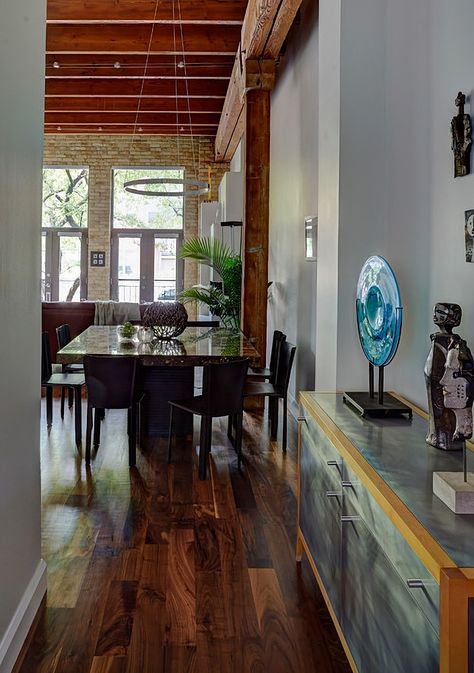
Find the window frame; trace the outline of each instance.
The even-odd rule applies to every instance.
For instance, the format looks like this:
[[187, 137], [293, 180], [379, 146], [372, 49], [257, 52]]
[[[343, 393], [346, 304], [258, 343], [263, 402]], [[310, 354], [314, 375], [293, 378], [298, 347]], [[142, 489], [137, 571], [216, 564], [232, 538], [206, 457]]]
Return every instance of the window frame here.
[[[81, 244], [80, 269], [80, 301], [86, 300], [88, 293], [88, 234], [90, 215], [90, 166], [85, 164], [74, 165], [70, 164], [43, 164], [43, 169], [66, 170], [79, 170], [86, 169], [88, 174], [87, 193], [87, 227], [61, 227], [43, 226], [43, 218], [41, 222], [41, 236], [46, 235], [44, 266], [45, 270], [44, 289], [44, 302], [59, 301], [60, 254], [60, 236], [71, 236], [80, 238]], [[42, 191], [44, 188], [44, 180], [42, 180]]]
[[183, 195], [182, 228], [167, 229], [143, 227], [130, 228], [114, 227], [115, 197], [115, 171], [122, 170], [159, 171], [182, 171], [182, 178], [186, 178], [186, 168], [182, 165], [129, 165], [114, 165], [111, 169], [111, 193], [110, 216], [111, 243], [110, 262], [110, 295], [112, 300], [118, 301], [119, 291], [118, 265], [119, 243], [119, 237], [140, 238], [140, 264], [139, 303], [154, 302], [154, 243], [156, 238], [177, 238], [176, 257], [176, 297], [184, 288], [184, 260], [179, 258], [179, 251], [183, 243], [186, 231], [186, 200]]

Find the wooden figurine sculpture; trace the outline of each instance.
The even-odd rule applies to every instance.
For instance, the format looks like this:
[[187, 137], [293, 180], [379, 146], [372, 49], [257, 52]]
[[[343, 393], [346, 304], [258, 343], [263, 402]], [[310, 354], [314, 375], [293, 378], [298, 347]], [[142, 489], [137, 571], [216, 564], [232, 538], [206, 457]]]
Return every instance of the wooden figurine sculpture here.
[[474, 395], [474, 360], [466, 342], [457, 334], [453, 334], [452, 329], [460, 325], [462, 314], [461, 308], [458, 304], [446, 303], [437, 303], [434, 308], [433, 321], [441, 330], [431, 335], [431, 349], [426, 362], [424, 370], [428, 396], [429, 416], [429, 429], [426, 442], [435, 447], [446, 450], [458, 450], [463, 448], [464, 441], [472, 436], [473, 427], [472, 414], [472, 407]]
[[472, 141], [471, 135], [472, 129], [470, 116], [464, 112], [465, 96], [462, 92], [459, 92], [454, 103], [459, 109], [458, 114], [452, 118], [451, 125], [452, 147], [454, 155], [454, 177], [464, 176], [470, 174], [470, 153]]

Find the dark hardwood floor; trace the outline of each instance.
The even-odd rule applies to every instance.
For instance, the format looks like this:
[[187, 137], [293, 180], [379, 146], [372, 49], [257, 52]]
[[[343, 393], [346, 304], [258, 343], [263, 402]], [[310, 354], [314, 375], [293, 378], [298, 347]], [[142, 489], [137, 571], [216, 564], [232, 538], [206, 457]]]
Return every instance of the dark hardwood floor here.
[[290, 424], [288, 455], [268, 441], [266, 417], [246, 413], [243, 450], [247, 458], [241, 475], [237, 470], [236, 456], [227, 439], [223, 422], [215, 421], [214, 445], [207, 482], [197, 480], [197, 461], [190, 442], [177, 441], [171, 466], [166, 463], [166, 441], [159, 440], [145, 452], [138, 450], [137, 467], [129, 470], [124, 411], [108, 411], [102, 429], [102, 443], [89, 471], [75, 451], [72, 413], [62, 423], [56, 401], [51, 434], [42, 428], [43, 556], [48, 565], [48, 593], [13, 673], [348, 673], [350, 668], [306, 559], [299, 570], [294, 559], [296, 508], [296, 431], [294, 422]]

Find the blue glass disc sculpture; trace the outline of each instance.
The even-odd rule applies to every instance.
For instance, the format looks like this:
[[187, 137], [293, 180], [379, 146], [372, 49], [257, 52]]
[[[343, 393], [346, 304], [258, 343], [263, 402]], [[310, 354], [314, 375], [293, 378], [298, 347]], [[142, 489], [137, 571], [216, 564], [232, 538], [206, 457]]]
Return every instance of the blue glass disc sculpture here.
[[357, 286], [356, 311], [359, 336], [362, 349], [369, 362], [376, 366], [386, 366], [391, 362], [397, 350], [400, 338], [402, 322], [402, 312], [400, 292], [396, 278], [390, 265], [382, 256], [371, 256], [364, 264], [361, 270]]
[[[361, 416], [396, 416], [405, 414], [412, 418], [412, 409], [391, 395], [384, 393], [384, 367], [390, 363], [395, 355], [400, 339], [402, 320], [402, 311], [400, 293], [397, 281], [392, 269], [386, 260], [379, 256], [370, 256], [363, 265], [357, 285], [356, 308], [357, 325], [362, 349], [369, 362], [369, 392], [345, 392], [342, 399], [360, 412]], [[374, 367], [378, 367], [378, 393], [376, 397], [374, 387]]]

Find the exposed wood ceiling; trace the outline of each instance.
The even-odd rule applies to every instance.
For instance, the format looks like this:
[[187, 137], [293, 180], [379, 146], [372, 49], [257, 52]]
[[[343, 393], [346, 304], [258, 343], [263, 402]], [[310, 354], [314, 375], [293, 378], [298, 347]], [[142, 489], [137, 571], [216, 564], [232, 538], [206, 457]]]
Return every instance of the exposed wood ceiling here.
[[113, 133], [176, 134], [215, 135], [219, 121], [241, 35], [241, 31], [247, 0], [115, 0], [48, 0], [47, 8], [45, 131], [51, 133]]

